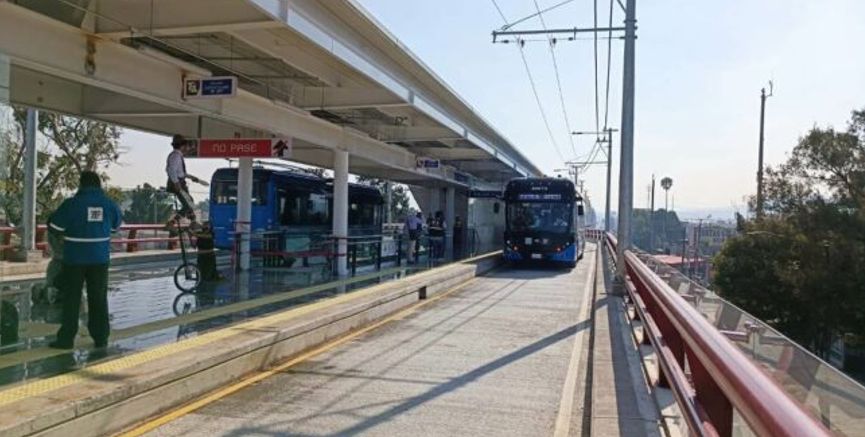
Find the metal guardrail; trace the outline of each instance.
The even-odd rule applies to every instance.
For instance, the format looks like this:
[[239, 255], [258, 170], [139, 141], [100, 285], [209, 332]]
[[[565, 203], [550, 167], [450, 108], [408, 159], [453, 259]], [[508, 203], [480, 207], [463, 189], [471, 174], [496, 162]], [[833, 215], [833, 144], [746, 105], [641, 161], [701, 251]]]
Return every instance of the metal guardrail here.
[[[120, 226], [119, 232], [127, 232], [125, 236], [116, 237], [111, 239], [112, 249], [122, 247], [123, 251], [131, 253], [139, 251], [142, 244], [166, 244], [169, 251], [179, 248], [177, 237], [171, 236], [169, 231], [164, 224], [130, 224]], [[14, 227], [0, 227], [0, 250], [4, 255], [9, 250], [15, 249], [16, 246], [12, 244], [12, 236], [20, 232], [20, 228]], [[47, 256], [48, 247], [47, 238], [47, 225], [37, 225], [36, 248], [42, 251]], [[140, 236], [140, 232], [153, 232], [152, 236], [146, 237]]]
[[[643, 323], [644, 336], [656, 349], [662, 373], [660, 384], [671, 389], [693, 436], [733, 436], [734, 410], [742, 417], [754, 435], [762, 437], [831, 436], [830, 431], [817, 421], [805, 407], [794, 399], [782, 388], [756, 363], [749, 358], [692, 306], [657, 275], [633, 251], [627, 251], [625, 257], [625, 287], [634, 306], [636, 315]], [[615, 260], [616, 238], [610, 234], [605, 234], [603, 243], [612, 255], [610, 259]]]

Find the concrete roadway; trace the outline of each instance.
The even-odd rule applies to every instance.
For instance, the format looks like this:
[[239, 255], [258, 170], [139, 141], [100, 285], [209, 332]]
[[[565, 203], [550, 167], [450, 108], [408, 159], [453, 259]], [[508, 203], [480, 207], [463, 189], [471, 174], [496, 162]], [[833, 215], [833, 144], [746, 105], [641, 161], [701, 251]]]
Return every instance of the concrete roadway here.
[[146, 434], [150, 436], [398, 436], [473, 436], [484, 435], [535, 436], [568, 435], [581, 421], [581, 396], [574, 396], [576, 386], [583, 383], [579, 361], [589, 335], [588, 309], [595, 264], [595, 247], [589, 244], [584, 258], [575, 270], [501, 269], [474, 281], [457, 292], [263, 380], [180, 417]]

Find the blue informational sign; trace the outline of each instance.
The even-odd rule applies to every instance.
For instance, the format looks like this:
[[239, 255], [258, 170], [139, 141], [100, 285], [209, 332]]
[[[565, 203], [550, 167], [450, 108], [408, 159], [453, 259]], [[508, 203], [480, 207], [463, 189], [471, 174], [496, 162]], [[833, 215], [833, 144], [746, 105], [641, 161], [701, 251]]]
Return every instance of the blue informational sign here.
[[234, 77], [226, 76], [222, 77], [199, 78], [193, 79], [184, 79], [183, 90], [183, 94], [184, 98], [230, 98], [236, 96], [237, 84], [237, 79]]
[[436, 168], [434, 169], [440, 168], [440, 161], [436, 159], [422, 158], [417, 159], [416, 167], [419, 168], [431, 169]]

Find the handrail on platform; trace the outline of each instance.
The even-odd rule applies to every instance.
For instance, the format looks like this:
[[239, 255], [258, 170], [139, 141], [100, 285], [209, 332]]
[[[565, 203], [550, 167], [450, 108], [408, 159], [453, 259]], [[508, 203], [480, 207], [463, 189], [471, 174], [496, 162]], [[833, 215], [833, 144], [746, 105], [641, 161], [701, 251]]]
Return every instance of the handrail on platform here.
[[[117, 245], [123, 245], [125, 252], [138, 252], [140, 244], [153, 243], [167, 243], [168, 249], [171, 250], [178, 248], [178, 241], [177, 237], [165, 236], [138, 237], [138, 233], [142, 231], [163, 232], [170, 233], [164, 224], [124, 224], [119, 228], [119, 232], [126, 232], [126, 237], [118, 237], [111, 240], [112, 246]], [[14, 249], [12, 242], [12, 235], [20, 231], [19, 227], [0, 227], [0, 252], [10, 249]], [[46, 241], [47, 225], [37, 225], [36, 240], [36, 248], [43, 251], [47, 255], [48, 245]]]
[[[656, 274], [632, 251], [625, 251], [626, 288], [636, 309], [636, 314], [643, 322], [644, 334], [656, 349], [662, 371], [661, 384], [671, 387], [693, 435], [731, 437], [733, 432], [734, 408], [745, 421], [755, 435], [762, 437], [826, 436], [834, 435], [813, 417], [811, 413], [784, 390], [756, 363], [744, 354], [717, 329], [695, 308], [687, 302]], [[611, 253], [610, 259], [614, 261], [617, 242], [614, 236], [608, 233], [603, 238], [603, 243]]]

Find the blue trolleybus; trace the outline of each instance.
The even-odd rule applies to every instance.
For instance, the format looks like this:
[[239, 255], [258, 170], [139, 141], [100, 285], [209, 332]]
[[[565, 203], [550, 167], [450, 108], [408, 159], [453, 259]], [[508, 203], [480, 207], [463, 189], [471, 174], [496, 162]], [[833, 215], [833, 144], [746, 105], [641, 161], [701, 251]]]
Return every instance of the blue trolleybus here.
[[540, 261], [558, 263], [575, 266], [578, 259], [582, 258], [583, 248], [579, 233], [579, 217], [583, 215], [582, 197], [577, 193], [573, 182], [559, 178], [522, 178], [511, 180], [507, 185], [502, 196], [506, 205], [506, 225], [504, 239], [504, 257], [511, 261]]
[[[251, 226], [252, 232], [277, 231], [282, 238], [280, 250], [289, 251], [305, 251], [332, 233], [333, 190], [332, 181], [298, 171], [268, 169], [256, 167], [253, 174], [252, 221]], [[212, 177], [209, 216], [214, 230], [215, 246], [222, 249], [232, 249], [237, 199], [238, 172], [237, 168], [224, 168], [216, 171]], [[383, 197], [380, 191], [374, 187], [349, 184], [349, 236], [382, 235], [382, 219]]]

